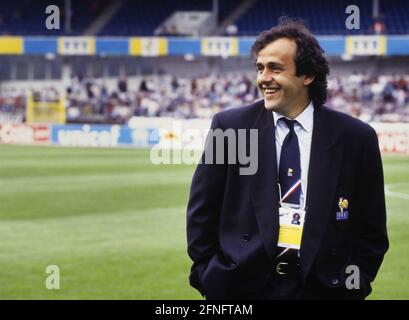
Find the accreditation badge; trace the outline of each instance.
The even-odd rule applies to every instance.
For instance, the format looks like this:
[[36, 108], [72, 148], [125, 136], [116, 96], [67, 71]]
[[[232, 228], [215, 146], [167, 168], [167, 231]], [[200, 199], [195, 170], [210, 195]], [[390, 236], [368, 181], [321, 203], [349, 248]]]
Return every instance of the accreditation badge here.
[[279, 231], [278, 246], [281, 247], [295, 249], [300, 249], [305, 216], [305, 210], [300, 208], [294, 208], [289, 205], [285, 205], [282, 202], [282, 205], [279, 209]]

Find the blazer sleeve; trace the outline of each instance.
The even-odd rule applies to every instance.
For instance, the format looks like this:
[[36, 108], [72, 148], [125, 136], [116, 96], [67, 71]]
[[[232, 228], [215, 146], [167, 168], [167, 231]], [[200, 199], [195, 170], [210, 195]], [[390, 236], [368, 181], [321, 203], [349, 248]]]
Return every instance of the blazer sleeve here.
[[[215, 144], [210, 142], [211, 136], [209, 133], [206, 140], [205, 148], [200, 162], [197, 167], [192, 180], [190, 194], [187, 209], [187, 233], [188, 253], [193, 262], [189, 279], [191, 285], [204, 295], [203, 285], [201, 280], [209, 261], [217, 252], [219, 248], [218, 224], [223, 201], [226, 175], [226, 164], [216, 164], [216, 159]], [[211, 130], [221, 129], [217, 114], [213, 118], [211, 126]]]
[[383, 260], [384, 255], [388, 249], [389, 243], [387, 233], [384, 182], [382, 163], [377, 136], [375, 130], [370, 127], [369, 135], [366, 139], [362, 161], [359, 173], [361, 177], [358, 189], [358, 195], [359, 203], [356, 217], [355, 230], [356, 248], [352, 258], [352, 262], [359, 267], [364, 281], [363, 286], [367, 285], [374, 280]]

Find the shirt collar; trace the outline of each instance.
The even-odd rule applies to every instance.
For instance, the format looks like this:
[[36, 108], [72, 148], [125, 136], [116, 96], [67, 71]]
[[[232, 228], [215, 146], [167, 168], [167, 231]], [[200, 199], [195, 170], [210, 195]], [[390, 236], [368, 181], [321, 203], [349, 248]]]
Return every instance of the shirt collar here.
[[[294, 120], [296, 120], [306, 132], [310, 132], [312, 130], [313, 126], [313, 117], [314, 109], [312, 101], [310, 101], [309, 105], [304, 109], [302, 113], [297, 116]], [[284, 117], [284, 116], [278, 113], [273, 111], [274, 124], [277, 126], [277, 122], [279, 119]]]

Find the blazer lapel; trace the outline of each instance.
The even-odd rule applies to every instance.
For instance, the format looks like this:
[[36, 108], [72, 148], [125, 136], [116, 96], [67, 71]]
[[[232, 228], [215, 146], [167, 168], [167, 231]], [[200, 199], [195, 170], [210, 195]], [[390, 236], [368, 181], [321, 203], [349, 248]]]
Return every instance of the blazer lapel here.
[[279, 221], [278, 208], [278, 202], [277, 167], [275, 141], [275, 132], [273, 114], [265, 109], [263, 104], [261, 113], [253, 126], [259, 130], [258, 161], [258, 169], [255, 175], [251, 176], [251, 194], [257, 222], [269, 259], [273, 258], [278, 238]]
[[321, 108], [314, 109], [314, 121], [308, 177], [306, 208], [306, 216], [302, 239], [300, 255], [300, 264], [303, 282], [305, 280], [312, 266], [327, 228], [326, 228], [332, 208], [341, 167], [343, 148], [341, 143], [337, 143], [335, 134], [336, 130], [330, 122], [327, 112]]

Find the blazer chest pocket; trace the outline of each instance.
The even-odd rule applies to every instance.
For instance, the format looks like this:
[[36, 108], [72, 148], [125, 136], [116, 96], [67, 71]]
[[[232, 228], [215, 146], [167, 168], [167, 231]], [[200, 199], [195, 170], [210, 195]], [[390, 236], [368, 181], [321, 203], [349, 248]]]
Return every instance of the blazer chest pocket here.
[[335, 203], [333, 207], [333, 218], [334, 224], [336, 228], [343, 232], [348, 230], [350, 224], [351, 214], [351, 200], [348, 193], [343, 186], [338, 186], [336, 194]]

